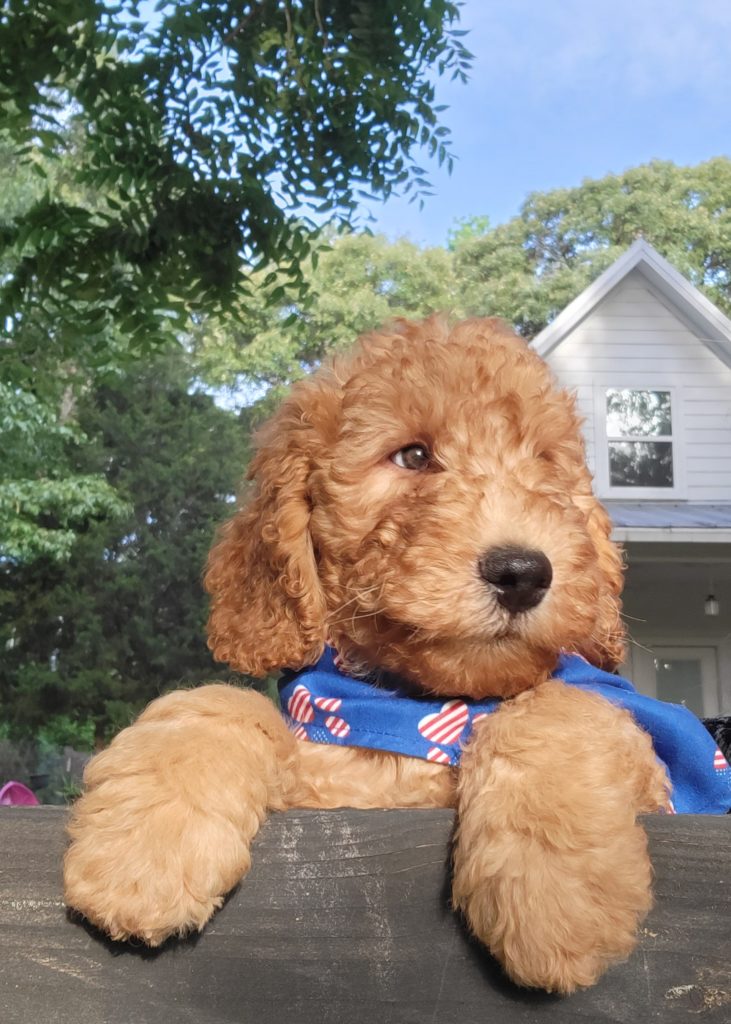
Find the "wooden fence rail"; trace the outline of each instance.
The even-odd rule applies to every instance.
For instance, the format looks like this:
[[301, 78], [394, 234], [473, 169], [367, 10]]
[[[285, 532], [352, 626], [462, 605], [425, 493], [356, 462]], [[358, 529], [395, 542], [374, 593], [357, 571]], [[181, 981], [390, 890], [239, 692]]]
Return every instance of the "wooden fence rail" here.
[[590, 1024], [693, 1021], [702, 1024], [727, 1024], [731, 1019], [731, 818], [657, 817], [646, 820], [656, 874], [656, 905], [643, 927], [639, 948], [627, 963], [615, 967], [593, 988], [565, 999], [513, 987], [483, 949], [472, 943], [450, 909], [446, 872], [452, 817], [447, 811], [293, 812], [273, 817], [256, 840], [254, 869], [201, 936], [167, 944], [160, 952], [111, 942], [67, 914], [61, 900], [60, 864], [64, 845], [64, 810], [53, 808], [1, 808], [0, 813], [0, 1021], [5, 1024], [281, 1024], [315, 1021], [319, 1024], [441, 1024], [567, 1022]]

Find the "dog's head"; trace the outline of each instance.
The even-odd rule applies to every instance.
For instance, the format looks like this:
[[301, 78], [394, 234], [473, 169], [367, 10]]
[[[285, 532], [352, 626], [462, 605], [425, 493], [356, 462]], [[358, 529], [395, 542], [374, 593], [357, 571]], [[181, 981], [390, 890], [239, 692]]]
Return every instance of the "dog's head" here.
[[608, 515], [593, 496], [574, 400], [558, 387], [542, 360], [498, 320], [472, 320], [450, 328], [437, 316], [422, 323], [402, 323], [362, 338], [353, 350], [298, 384], [261, 432], [250, 472], [252, 490], [247, 504], [223, 528], [211, 553], [205, 583], [212, 597], [208, 640], [216, 658], [255, 675], [314, 662], [329, 641], [356, 671], [383, 667], [437, 693], [505, 697], [537, 684], [551, 674], [562, 648], [577, 652], [601, 667], [612, 668], [622, 660], [623, 638], [618, 599], [622, 578], [620, 555], [610, 540]]

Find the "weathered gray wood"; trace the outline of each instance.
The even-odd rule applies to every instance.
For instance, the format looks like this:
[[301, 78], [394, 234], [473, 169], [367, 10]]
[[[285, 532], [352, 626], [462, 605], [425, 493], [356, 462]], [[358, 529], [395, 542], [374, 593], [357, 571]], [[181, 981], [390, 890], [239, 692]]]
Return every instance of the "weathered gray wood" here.
[[0, 809], [0, 1020], [5, 1024], [228, 1024], [274, 1024], [315, 1021], [319, 1024], [522, 1022], [697, 1022], [717, 1024], [731, 1020], [731, 818], [655, 817], [647, 821], [656, 873], [656, 906], [643, 928], [640, 947], [628, 963], [613, 968], [595, 988], [565, 999], [517, 989], [505, 980], [485, 951], [469, 940], [449, 908], [446, 870], [452, 815], [443, 811], [292, 812], [272, 818], [256, 840], [254, 869], [200, 938], [170, 944], [158, 952], [110, 943], [90, 928], [68, 918], [61, 901], [60, 865], [64, 841], [61, 809]]

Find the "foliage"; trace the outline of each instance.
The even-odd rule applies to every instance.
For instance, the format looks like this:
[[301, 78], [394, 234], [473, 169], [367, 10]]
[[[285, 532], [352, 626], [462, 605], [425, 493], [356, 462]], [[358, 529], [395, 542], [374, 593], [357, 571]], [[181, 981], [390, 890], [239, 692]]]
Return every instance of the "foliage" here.
[[94, 720], [92, 718], [80, 719], [69, 714], [61, 714], [51, 719], [37, 731], [36, 738], [41, 754], [49, 755], [61, 748], [70, 747], [78, 751], [85, 751], [89, 752], [93, 750], [96, 737]]
[[[169, 341], [162, 356], [130, 354], [129, 338], [116, 328], [89, 336], [62, 325], [49, 335], [32, 316], [0, 344], [0, 523], [0, 713], [15, 736], [38, 734], [77, 745], [109, 734], [163, 688], [190, 680], [197, 683], [217, 674], [203, 643], [205, 604], [199, 581], [214, 523], [226, 517], [237, 480], [247, 461], [249, 428], [290, 383], [354, 337], [394, 316], [418, 317], [439, 309], [455, 314], [501, 314], [531, 337], [629, 245], [640, 232], [723, 308], [731, 313], [731, 160], [719, 159], [689, 169], [654, 163], [570, 189], [530, 196], [518, 217], [494, 228], [481, 216], [458, 224], [448, 249], [421, 249], [408, 242], [350, 233], [328, 234], [328, 247], [305, 269], [310, 302], [281, 295], [274, 304], [265, 295], [270, 266], [251, 273], [252, 293], [236, 327], [210, 313], [198, 315], [183, 345]], [[36, 185], [29, 173], [8, 174], [0, 223], [34, 201]], [[238, 414], [217, 407], [206, 391], [228, 389]], [[69, 196], [78, 185], [67, 181], [63, 162], [48, 167]], [[94, 206], [94, 195], [78, 193], [79, 200]], [[30, 532], [21, 544], [17, 537], [24, 524]]]
[[[78, 531], [85, 528], [89, 520], [124, 514], [126, 506], [102, 477], [71, 471], [73, 452], [86, 441], [74, 418], [75, 402], [92, 374], [98, 374], [114, 360], [114, 339], [95, 339], [93, 346], [81, 336], [75, 335], [74, 359], [64, 359], [64, 345], [58, 346], [59, 335], [43, 332], [31, 317], [15, 330], [0, 337], [0, 559], [28, 560], [40, 557], [68, 558]], [[27, 170], [17, 165], [6, 146], [0, 148], [0, 164], [4, 184], [0, 206], [0, 227], [29, 208], [38, 192], [37, 182]], [[0, 261], [0, 276], [8, 273], [8, 264]]]
[[91, 443], [76, 450], [74, 468], [81, 474], [99, 474], [127, 506], [126, 516], [90, 523], [75, 543], [74, 558], [64, 563], [41, 557], [31, 562], [0, 562], [0, 649], [5, 650], [0, 669], [0, 715], [11, 723], [14, 733], [30, 734], [43, 727], [67, 738], [93, 722], [99, 737], [129, 722], [131, 715], [163, 688], [185, 680], [200, 682], [216, 672], [204, 641], [206, 605], [200, 579], [214, 524], [225, 517], [247, 456], [248, 432], [232, 414], [216, 407], [210, 396], [188, 393], [189, 373], [179, 350], [171, 349], [165, 356], [115, 382], [98, 385], [79, 399], [78, 418]]
[[457, 218], [448, 233], [448, 248], [451, 252], [460, 245], [485, 235], [490, 231], [490, 218], [486, 215]]
[[119, 516], [126, 512], [126, 505], [100, 476], [69, 472], [67, 449], [82, 442], [83, 436], [75, 427], [58, 422], [49, 409], [30, 392], [11, 387], [0, 381], [0, 558], [27, 561], [42, 557], [60, 559], [69, 558], [78, 531], [94, 519]]
[[68, 176], [75, 189], [89, 189], [92, 203], [50, 186], [0, 233], [0, 245], [13, 254], [14, 266], [2, 289], [0, 312], [18, 327], [30, 315], [56, 332], [63, 324], [94, 337], [115, 325], [138, 344], [191, 307], [209, 311], [232, 310], [246, 292], [246, 278], [252, 267], [273, 266], [266, 282], [278, 299], [282, 285], [301, 282], [301, 267], [311, 250], [312, 217], [352, 217], [364, 189], [384, 197], [395, 189], [419, 196], [429, 187], [424, 172], [413, 160], [418, 148], [448, 164], [447, 129], [438, 124], [433, 70], [465, 79], [470, 59], [457, 30], [459, 3], [447, 0], [163, 0], [146, 24], [134, 0], [107, 3], [97, 0], [4, 0], [0, 8], [0, 107], [7, 136], [42, 176], [47, 174], [47, 160], [72, 153]]
[[533, 194], [526, 201], [519, 216], [485, 233], [472, 231], [455, 238], [455, 273], [463, 288], [464, 300], [471, 313], [501, 315], [531, 338], [641, 235], [726, 312], [731, 312], [731, 159], [717, 158], [693, 167], [680, 167], [668, 162], [655, 161], [620, 174], [583, 182], [580, 187]]
[[62, 560], [69, 559], [79, 531], [94, 519], [119, 516], [125, 511], [126, 506], [106, 484], [96, 476], [76, 474], [66, 479], [33, 479], [0, 483], [0, 550], [3, 558], [18, 561], [28, 561], [44, 557]]
[[421, 249], [404, 239], [391, 244], [382, 236], [349, 233], [333, 238], [308, 275], [309, 300], [305, 305], [291, 302], [272, 308], [260, 293], [248, 306], [245, 322], [236, 329], [204, 319], [191, 334], [191, 344], [201, 376], [209, 382], [243, 388], [243, 397], [250, 400], [267, 393], [272, 400], [284, 386], [318, 364], [327, 353], [349, 344], [361, 333], [376, 328], [393, 316], [420, 317], [442, 310], [459, 314], [458, 288], [449, 254], [441, 248]]
[[530, 195], [518, 217], [492, 229], [484, 215], [461, 220], [450, 233], [449, 248], [421, 249], [405, 240], [390, 243], [384, 237], [355, 234], [334, 236], [307, 277], [311, 300], [307, 305], [284, 301], [273, 307], [260, 294], [250, 301], [244, 322], [236, 329], [202, 317], [189, 337], [199, 374], [207, 381], [230, 387], [241, 403], [265, 398], [261, 411], [267, 410], [285, 385], [319, 363], [326, 354], [394, 316], [420, 317], [438, 309], [454, 315], [501, 315], [531, 338], [642, 234], [723, 309], [731, 312], [731, 160], [720, 158], [690, 169], [657, 162], [571, 188]]

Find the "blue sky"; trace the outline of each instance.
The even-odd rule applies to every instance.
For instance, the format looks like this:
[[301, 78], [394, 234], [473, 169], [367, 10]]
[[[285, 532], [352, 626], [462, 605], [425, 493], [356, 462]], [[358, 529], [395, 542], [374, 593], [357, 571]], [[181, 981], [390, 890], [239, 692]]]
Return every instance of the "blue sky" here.
[[396, 198], [371, 208], [377, 219], [370, 227], [391, 237], [406, 236], [421, 244], [444, 244], [455, 218], [487, 213], [494, 225], [516, 214], [528, 192], [578, 185], [585, 177], [600, 177], [659, 157], [689, 165], [731, 151], [731, 1], [721, 0], [465, 0], [461, 27], [471, 31], [464, 42], [476, 57], [469, 85], [441, 81], [437, 101], [450, 104], [442, 117], [452, 132], [452, 147], [458, 159], [451, 177], [423, 159], [416, 159], [430, 170], [435, 193], [422, 210]]

